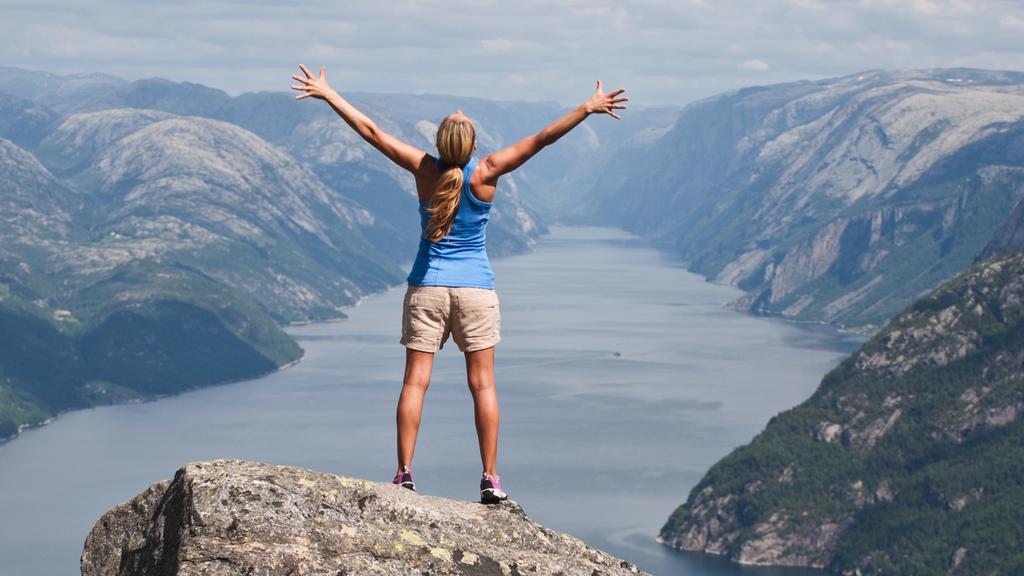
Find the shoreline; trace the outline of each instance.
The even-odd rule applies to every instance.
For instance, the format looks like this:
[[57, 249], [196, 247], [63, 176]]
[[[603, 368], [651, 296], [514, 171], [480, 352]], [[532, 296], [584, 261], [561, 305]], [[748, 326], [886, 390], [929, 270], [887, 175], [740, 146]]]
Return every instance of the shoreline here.
[[[564, 224], [556, 221], [548, 226], [571, 228], [602, 228], [615, 230], [628, 235], [629, 239], [641, 241], [656, 251], [666, 256], [673, 265], [680, 267], [687, 272], [700, 277], [704, 282], [717, 286], [729, 287], [738, 291], [744, 296], [750, 293], [732, 284], [717, 281], [705, 274], [691, 269], [688, 262], [675, 252], [671, 250], [672, 243], [668, 241], [661, 241], [644, 237], [634, 232], [618, 226], [591, 224]], [[775, 313], [757, 313], [747, 308], [733, 306], [738, 298], [722, 304], [725, 309], [757, 318], [766, 319], [771, 319], [802, 327], [809, 326], [830, 328], [842, 334], [869, 337], [881, 330], [883, 326], [868, 325], [851, 327], [822, 320], [802, 320]], [[542, 239], [550, 234], [549, 232], [537, 238]]]
[[[193, 391], [257, 379], [292, 367], [303, 361], [306, 356], [306, 351], [300, 347], [302, 353], [299, 357], [270, 371], [246, 377], [220, 381], [208, 385], [188, 387], [174, 393], [145, 396], [112, 403], [62, 409], [38, 423], [19, 424], [14, 434], [0, 439], [0, 447], [19, 438], [24, 431], [43, 427], [53, 422], [62, 414], [109, 406], [139, 404], [156, 401], [161, 399], [173, 397]], [[387, 287], [384, 291], [363, 294], [350, 305], [342, 308], [345, 317], [312, 321], [290, 322], [278, 325], [288, 336], [294, 340], [293, 336], [287, 332], [287, 328], [306, 326], [316, 324], [325, 324], [343, 322], [349, 320], [347, 312], [357, 307], [366, 299], [393, 289], [401, 284]]]
[[[306, 356], [304, 348], [303, 353], [296, 359], [267, 372], [246, 377], [217, 382], [209, 385], [189, 387], [172, 394], [163, 394], [130, 399], [125, 401], [64, 409], [59, 411], [38, 423], [19, 425], [16, 433], [0, 440], [0, 447], [20, 437], [24, 431], [43, 427], [51, 423], [64, 413], [108, 406], [145, 403], [180, 395], [188, 392], [260, 378], [279, 371], [285, 370], [301, 362]], [[550, 227], [577, 228], [601, 228], [615, 230], [644, 243], [666, 256], [689, 273], [699, 276], [706, 283], [721, 286], [727, 286], [747, 294], [733, 285], [713, 281], [705, 275], [691, 270], [687, 265], [661, 243], [647, 239], [623, 228], [612, 226], [584, 225], [568, 225], [555, 222], [548, 226], [548, 231], [536, 238], [529, 251], [517, 254], [510, 254], [494, 257], [498, 259], [528, 255], [534, 253], [538, 244], [551, 234]], [[834, 330], [838, 333], [850, 336], [859, 336], [870, 337], [870, 335], [822, 321], [796, 320], [779, 315], [767, 314], [758, 314], [748, 310], [733, 308], [728, 301], [722, 307], [731, 311], [764, 320], [779, 321], [801, 328], [820, 327]], [[405, 282], [400, 282], [379, 291], [364, 293], [351, 304], [340, 309], [347, 316], [340, 318], [294, 322], [279, 325], [291, 338], [286, 329], [313, 325], [345, 322], [349, 320], [348, 312], [356, 308], [367, 299], [387, 292], [402, 286]]]
[[0, 438], [0, 447], [20, 437], [24, 431], [43, 427], [52, 423], [61, 415], [72, 412], [76, 412], [105, 407], [148, 403], [185, 394], [190, 392], [257, 379], [291, 368], [304, 360], [306, 355], [304, 348], [302, 354], [297, 358], [270, 371], [246, 377], [220, 381], [207, 385], [189, 387], [174, 393], [152, 395], [129, 399], [122, 401], [103, 404], [62, 409], [40, 422], [19, 425], [15, 434], [4, 438]]
[[[132, 438], [131, 430], [145, 431], [145, 438], [157, 437], [150, 434], [165, 434], [154, 422], [175, 424], [189, 440], [189, 445], [195, 445], [195, 440], [204, 438], [206, 429], [217, 430], [226, 426], [216, 415], [227, 405], [234, 406], [236, 399], [247, 396], [255, 396], [245, 402], [249, 417], [243, 421], [247, 423], [258, 417], [260, 422], [272, 422], [287, 426], [289, 422], [311, 424], [310, 417], [320, 418], [319, 411], [335, 405], [327, 401], [336, 400], [348, 409], [346, 391], [338, 391], [335, 384], [325, 385], [335, 379], [320, 368], [326, 366], [346, 378], [345, 374], [357, 370], [369, 381], [389, 377], [381, 370], [385, 368], [384, 359], [392, 356], [377, 335], [388, 333], [385, 314], [393, 315], [396, 292], [404, 288], [404, 283], [400, 282], [390, 286], [380, 286], [376, 292], [361, 297], [356, 304], [343, 308], [349, 314], [349, 318], [334, 318], [285, 328], [290, 337], [298, 340], [305, 350], [301, 356], [282, 364], [278, 371], [306, 361], [299, 371], [270, 377], [278, 379], [256, 380], [228, 389], [203, 396], [192, 396], [190, 400], [173, 400], [164, 404], [150, 407], [132, 407], [72, 417], [65, 422], [65, 426], [46, 431], [43, 436], [27, 436], [26, 450], [12, 450], [9, 454], [19, 454], [19, 460], [27, 463], [46, 458], [59, 464], [60, 460], [45, 456], [49, 448], [36, 455], [29, 448], [31, 442], [40, 442], [41, 446], [58, 445], [58, 440], [69, 439], [74, 441], [80, 430], [86, 430], [86, 426], [98, 427], [105, 434], [117, 434], [98, 438], [99, 445], [93, 448], [108, 454], [121, 443], [120, 437]], [[551, 262], [570, 264], [582, 260], [582, 254], [599, 255], [603, 244], [610, 251], [615, 243], [626, 247], [623, 253], [628, 260], [634, 254], [643, 254], [644, 275], [638, 277], [645, 287], [642, 292], [636, 287], [622, 286], [617, 295], [620, 305], [646, 304], [652, 297], [656, 303], [666, 306], [697, 303], [698, 309], [657, 308], [667, 312], [696, 313], [713, 332], [716, 326], [746, 327], [743, 332], [736, 332], [736, 337], [730, 337], [728, 332], [722, 331], [718, 343], [725, 347], [745, 345], [748, 340], [742, 333], [775, 335], [781, 333], [793, 336], [778, 341], [778, 345], [790, 350], [789, 343], [820, 341], [826, 346], [840, 340], [835, 331], [828, 327], [809, 326], [803, 335], [785, 329], [793, 324], [769, 317], [758, 317], [757, 320], [770, 320], [766, 323], [749, 322], [741, 316], [733, 316], [736, 310], [721, 310], [726, 301], [741, 293], [732, 289], [711, 288], [714, 284], [701, 275], [684, 273], [682, 267], [674, 266], [675, 270], [665, 268], [665, 259], [649, 252], [633, 252], [633, 248], [641, 248], [647, 243], [641, 240], [631, 241], [631, 237], [610, 228], [574, 231], [572, 227], [554, 229], [551, 234], [543, 236], [533, 253], [529, 259], [495, 261], [497, 272], [505, 271], [508, 284], [505, 289], [528, 296], [539, 305], [552, 299], [544, 284], [522, 281], [513, 282], [524, 274], [536, 272], [543, 274]], [[647, 558], [653, 565], [678, 566], [681, 562], [671, 553], [676, 551], [659, 544], [655, 540], [658, 528], [668, 516], [673, 506], [679, 503], [673, 498], [662, 501], [648, 517], [614, 526], [615, 532], [596, 532], [594, 528], [565, 528], [569, 533], [578, 534], [596, 545], [606, 540], [623, 551], [620, 556], [631, 558]], [[218, 434], [211, 435], [212, 448], [201, 444], [199, 449], [205, 449], [217, 454], [241, 444], [242, 435], [234, 442], [235, 431], [225, 436]], [[571, 345], [563, 355], [556, 350], [553, 354], [529, 350], [530, 355], [541, 360], [539, 368], [532, 368], [535, 373], [551, 378], [553, 384], [559, 380], [559, 375], [543, 365], [546, 357], [569, 357]], [[290, 399], [280, 418], [273, 412], [278, 408], [275, 403], [293, 381], [303, 383], [303, 392], [297, 400]], [[611, 341], [628, 334], [629, 318], [625, 324], [608, 324], [592, 317], [586, 319], [585, 328], [598, 327], [615, 330]], [[518, 321], [531, 333], [549, 318], [550, 314], [531, 314]], [[292, 454], [288, 441], [268, 448], [262, 442], [257, 449], [287, 456]], [[574, 241], [570, 244], [563, 244], [561, 237], [566, 234], [582, 239], [594, 236], [608, 237], [609, 241]], [[675, 329], [669, 324], [661, 331], [662, 322], [660, 313], [650, 324], [658, 323], [658, 333], [674, 339]], [[665, 385], [674, 388], [671, 376], [663, 379], [658, 371], [642, 369], [653, 380], [665, 380]], [[613, 349], [605, 338], [599, 336], [590, 347], [595, 350]], [[591, 269], [589, 258], [580, 270], [580, 278], [587, 278], [596, 270], [599, 278], [601, 269]], [[596, 293], [595, 300], [575, 303], [578, 309], [580, 304], [586, 305], [578, 311], [586, 318], [590, 302], [602, 302], [602, 296]], [[549, 333], [547, 341], [558, 350], [566, 343], [558, 335]], [[320, 449], [309, 452], [313, 462], [320, 462], [321, 453]], [[366, 386], [366, 394], [378, 397], [377, 386]], [[678, 396], [701, 398], [699, 390], [692, 393], [682, 391]], [[180, 440], [171, 439], [168, 445], [175, 450], [181, 450]], [[357, 439], [340, 444], [357, 451]], [[332, 324], [320, 327], [313, 326], [322, 322], [334, 323], [350, 319], [350, 324]], [[558, 272], [575, 276], [576, 268], [567, 268]], [[744, 437], [736, 443], [747, 442], [752, 434], [737, 434], [732, 435]], [[305, 428], [289, 426], [301, 438]], [[371, 357], [362, 351], [364, 346], [373, 346]], [[692, 408], [702, 419], [707, 417], [701, 408]], [[151, 420], [146, 414], [159, 412], [159, 420]], [[699, 474], [706, 471], [707, 465], [692, 468]], [[108, 422], [126, 423], [112, 430]], [[793, 348], [794, 359], [806, 352]], [[325, 425], [338, 426], [337, 422], [333, 422], [325, 416]], [[556, 454], [553, 458], [544, 460], [553, 465], [558, 463]], [[691, 410], [685, 400], [681, 400], [685, 411]], [[329, 443], [318, 433], [317, 442]], [[753, 338], [749, 342], [760, 345], [761, 339]], [[524, 339], [527, 349], [536, 344]], [[590, 418], [584, 414], [578, 421], [585, 422]], [[129, 461], [122, 465], [129, 467], [138, 465]], [[706, 406], [695, 399], [693, 406]], [[639, 529], [641, 522], [652, 529]], [[159, 465], [159, 454], [151, 459]], [[200, 406], [204, 411], [197, 413], [193, 409]], [[575, 316], [566, 316], [566, 320], [576, 320]], [[662, 426], [653, 426], [650, 430], [659, 430]], [[319, 379], [316, 383], [306, 381], [313, 378]], [[228, 425], [237, 421], [233, 415]], [[748, 371], [740, 365], [738, 372]], [[593, 263], [601, 264], [601, 260], [594, 259]], [[623, 369], [625, 365], [617, 365], [616, 369]], [[758, 315], [746, 314], [747, 319]], [[384, 296], [371, 300], [370, 296]], [[359, 312], [350, 312], [356, 308], [360, 308]], [[580, 256], [573, 255], [578, 249]], [[347, 429], [342, 423], [340, 430]], [[790, 403], [799, 403], [800, 398]], [[625, 392], [632, 396], [636, 392]], [[573, 527], [575, 522], [568, 520]]]

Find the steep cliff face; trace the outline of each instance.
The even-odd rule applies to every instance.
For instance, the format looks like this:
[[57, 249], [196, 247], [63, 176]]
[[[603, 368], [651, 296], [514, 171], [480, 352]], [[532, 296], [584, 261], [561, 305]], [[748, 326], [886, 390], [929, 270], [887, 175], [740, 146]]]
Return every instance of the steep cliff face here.
[[850, 325], [880, 325], [916, 297], [969, 265], [1024, 193], [1024, 74], [957, 69], [895, 72], [871, 71], [835, 79], [746, 88], [689, 105], [674, 128], [650, 145], [616, 157], [594, 192], [603, 198], [601, 214], [640, 232], [671, 243], [693, 269], [749, 292], [736, 306], [754, 311]]
[[234, 460], [189, 463], [177, 471], [173, 481], [162, 480], [100, 518], [86, 540], [80, 563], [83, 576], [132, 576], [240, 574], [429, 575], [503, 576], [521, 574], [579, 576], [644, 574], [633, 565], [590, 547], [574, 537], [552, 531], [530, 520], [520, 506], [512, 501], [493, 506], [421, 495], [397, 486], [290, 467]]
[[1020, 201], [1000, 228], [992, 238], [978, 257], [978, 261], [987, 259], [997, 255], [1009, 253], [1018, 250], [1024, 249], [1024, 201]]
[[804, 403], [773, 418], [763, 433], [715, 465], [663, 527], [659, 538], [670, 546], [721, 554], [743, 563], [817, 566], [852, 574], [1013, 574], [1024, 568], [1024, 560], [1010, 543], [1024, 540], [1024, 512], [1019, 504], [1024, 493], [1024, 269], [1024, 251], [981, 262], [913, 304], [822, 380], [818, 391]]

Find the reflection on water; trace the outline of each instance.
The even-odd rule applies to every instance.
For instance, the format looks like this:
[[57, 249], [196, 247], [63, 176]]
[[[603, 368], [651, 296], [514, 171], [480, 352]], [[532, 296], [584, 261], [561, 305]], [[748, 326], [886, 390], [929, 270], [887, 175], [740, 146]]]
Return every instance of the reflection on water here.
[[[508, 491], [534, 519], [554, 529], [569, 532], [656, 575], [791, 575], [817, 572], [740, 567], [719, 558], [670, 550], [653, 542], [658, 529], [710, 465], [757, 433], [771, 416], [806, 399], [823, 374], [861, 341], [822, 327], [802, 327], [727, 311], [722, 305], [740, 295], [735, 289], [706, 283], [636, 239], [610, 228], [555, 228], [533, 254], [493, 261], [501, 303], [503, 339], [496, 352], [496, 374], [502, 417], [498, 470]], [[67, 413], [50, 426], [29, 431], [0, 450], [0, 574], [73, 576], [86, 533], [102, 513], [189, 461], [229, 457], [292, 465], [389, 482], [395, 465], [394, 416], [404, 359], [399, 339], [402, 288], [362, 301], [346, 321], [289, 328], [307, 353], [300, 364], [261, 379], [205, 389], [154, 402]], [[451, 342], [439, 355], [426, 401], [413, 470], [421, 493], [476, 500], [480, 465], [462, 358]]]

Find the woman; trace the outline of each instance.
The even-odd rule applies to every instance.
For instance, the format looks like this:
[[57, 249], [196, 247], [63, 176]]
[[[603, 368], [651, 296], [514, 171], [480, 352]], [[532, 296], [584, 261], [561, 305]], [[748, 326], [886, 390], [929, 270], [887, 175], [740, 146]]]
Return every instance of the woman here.
[[393, 483], [415, 490], [410, 469], [422, 412], [423, 398], [430, 382], [434, 353], [441, 349], [450, 334], [465, 356], [468, 383], [474, 402], [475, 420], [483, 469], [480, 485], [481, 502], [492, 503], [507, 499], [496, 470], [499, 411], [493, 376], [494, 347], [500, 340], [499, 305], [485, 248], [485, 230], [499, 177], [516, 169], [547, 145], [552, 144], [594, 112], [620, 118], [613, 110], [624, 109], [623, 88], [604, 95], [600, 80], [592, 97], [536, 134], [478, 160], [472, 156], [476, 148], [474, 123], [460, 109], [444, 119], [437, 130], [436, 143], [439, 159], [382, 131], [375, 123], [350, 104], [328, 85], [323, 67], [315, 77], [305, 66], [299, 65], [304, 76], [292, 75], [300, 84], [291, 88], [301, 92], [295, 99], [311, 97], [326, 101], [360, 136], [395, 163], [413, 174], [418, 192], [422, 234], [404, 300], [402, 344], [406, 346], [405, 375], [397, 409], [398, 468]]

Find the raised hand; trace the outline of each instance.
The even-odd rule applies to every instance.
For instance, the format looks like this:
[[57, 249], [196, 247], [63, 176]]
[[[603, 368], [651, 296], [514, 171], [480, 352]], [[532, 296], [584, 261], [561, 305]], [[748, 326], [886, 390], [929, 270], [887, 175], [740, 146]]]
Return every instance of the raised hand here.
[[602, 83], [598, 79], [595, 93], [584, 104], [585, 110], [589, 113], [605, 113], [616, 119], [622, 119], [613, 110], [627, 108], [620, 103], [628, 101], [628, 97], [620, 96], [625, 90], [621, 88], [614, 91], [608, 94], [603, 94]]
[[302, 99], [308, 97], [312, 97], [324, 100], [333, 90], [326, 81], [324, 67], [320, 67], [319, 76], [314, 77], [307, 67], [300, 64], [300, 68], [305, 76], [304, 78], [297, 75], [292, 75], [292, 79], [302, 83], [301, 85], [292, 85], [291, 89], [304, 92], [295, 97], [295, 99]]

